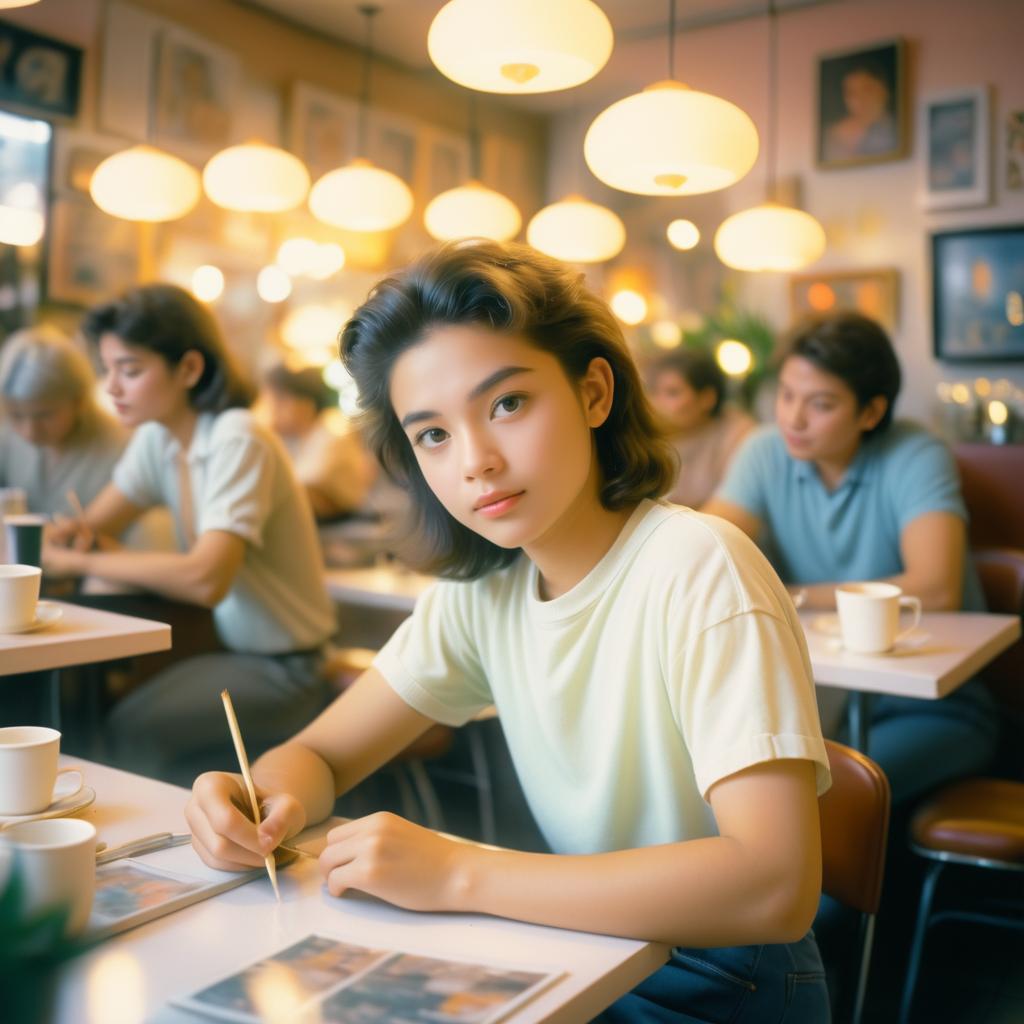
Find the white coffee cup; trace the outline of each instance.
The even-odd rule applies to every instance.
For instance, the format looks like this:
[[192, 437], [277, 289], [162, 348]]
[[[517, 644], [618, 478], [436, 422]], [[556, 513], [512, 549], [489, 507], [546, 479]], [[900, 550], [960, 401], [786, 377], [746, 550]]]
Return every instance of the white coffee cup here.
[[[881, 653], [889, 650], [918, 626], [921, 615], [921, 601], [916, 597], [903, 595], [901, 588], [893, 584], [879, 582], [844, 583], [834, 589], [843, 646], [850, 651], [860, 653]], [[900, 611], [904, 608], [910, 609], [914, 620], [909, 627], [900, 632], [899, 625]]]
[[82, 773], [76, 768], [58, 769], [60, 732], [47, 727], [30, 726], [0, 727], [0, 815], [16, 815], [35, 814], [47, 809], [54, 800], [54, 785], [59, 774], [74, 773], [78, 775], [78, 787], [64, 795], [71, 796], [83, 787]]
[[51, 909], [65, 907], [70, 911], [64, 928], [66, 936], [81, 932], [89, 918], [95, 891], [96, 829], [91, 823], [71, 818], [53, 818], [9, 825], [0, 834], [4, 853], [13, 854], [12, 870], [19, 873], [23, 890], [21, 913], [27, 918]]
[[35, 618], [41, 583], [41, 569], [35, 566], [17, 565], [0, 565], [0, 631], [20, 629], [32, 624]]

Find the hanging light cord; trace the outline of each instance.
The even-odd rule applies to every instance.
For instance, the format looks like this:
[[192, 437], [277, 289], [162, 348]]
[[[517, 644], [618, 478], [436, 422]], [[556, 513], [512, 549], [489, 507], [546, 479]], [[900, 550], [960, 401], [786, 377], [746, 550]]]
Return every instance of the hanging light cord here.
[[366, 19], [366, 40], [364, 48], [364, 57], [360, 106], [357, 131], [357, 155], [365, 158], [367, 150], [367, 122], [371, 91], [371, 76], [373, 57], [373, 31], [374, 19], [381, 9], [376, 5], [369, 4], [359, 6], [358, 10]]
[[469, 128], [470, 166], [470, 176], [473, 181], [481, 182], [481, 153], [480, 134], [478, 116], [477, 97], [475, 92], [469, 92]]
[[676, 0], [669, 0], [669, 28], [668, 37], [669, 49], [668, 56], [669, 80], [675, 80], [675, 48], [676, 26]]
[[778, 97], [777, 96], [777, 22], [775, 0], [769, 0], [768, 7], [769, 31], [769, 87], [768, 96], [769, 104], [768, 135], [766, 149], [768, 202], [776, 202], [777, 174], [777, 146], [776, 142]]

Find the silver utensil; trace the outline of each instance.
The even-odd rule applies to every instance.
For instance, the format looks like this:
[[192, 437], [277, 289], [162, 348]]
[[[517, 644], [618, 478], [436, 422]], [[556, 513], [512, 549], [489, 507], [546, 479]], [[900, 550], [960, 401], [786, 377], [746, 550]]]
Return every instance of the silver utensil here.
[[96, 858], [97, 865], [103, 864], [123, 858], [187, 844], [191, 841], [191, 835], [187, 833], [181, 834], [175, 834], [168, 832], [163, 832], [142, 837], [102, 851], [97, 853]]

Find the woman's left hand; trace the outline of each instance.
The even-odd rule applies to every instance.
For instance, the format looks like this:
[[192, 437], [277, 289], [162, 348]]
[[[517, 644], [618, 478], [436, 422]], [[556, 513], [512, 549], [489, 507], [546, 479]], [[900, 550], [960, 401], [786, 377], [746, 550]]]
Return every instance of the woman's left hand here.
[[327, 835], [328, 844], [318, 859], [331, 895], [341, 896], [349, 887], [370, 894], [407, 909], [425, 911], [466, 910], [459, 900], [465, 885], [463, 867], [474, 850], [473, 845], [446, 838], [391, 813], [379, 812], [334, 828]]
[[60, 577], [75, 577], [87, 574], [86, 564], [87, 554], [72, 547], [62, 547], [55, 544], [44, 542], [42, 549], [43, 570], [49, 575]]

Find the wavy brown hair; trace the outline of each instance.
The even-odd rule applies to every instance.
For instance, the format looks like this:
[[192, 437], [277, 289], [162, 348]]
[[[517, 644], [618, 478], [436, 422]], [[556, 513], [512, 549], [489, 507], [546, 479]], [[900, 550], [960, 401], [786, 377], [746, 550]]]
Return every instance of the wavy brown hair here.
[[600, 499], [604, 507], [616, 511], [665, 493], [673, 483], [675, 469], [674, 455], [658, 427], [621, 329], [605, 303], [585, 287], [582, 275], [524, 245], [476, 241], [444, 244], [426, 253], [404, 271], [379, 283], [341, 332], [341, 358], [358, 385], [365, 436], [387, 473], [412, 495], [431, 554], [425, 568], [453, 579], [472, 579], [514, 562], [519, 550], [498, 547], [454, 519], [430, 490], [391, 404], [389, 387], [392, 367], [401, 353], [423, 340], [434, 326], [471, 324], [520, 336], [557, 358], [571, 383], [581, 381], [594, 357], [607, 359], [614, 377], [614, 394], [609, 416], [593, 433], [602, 477]]

